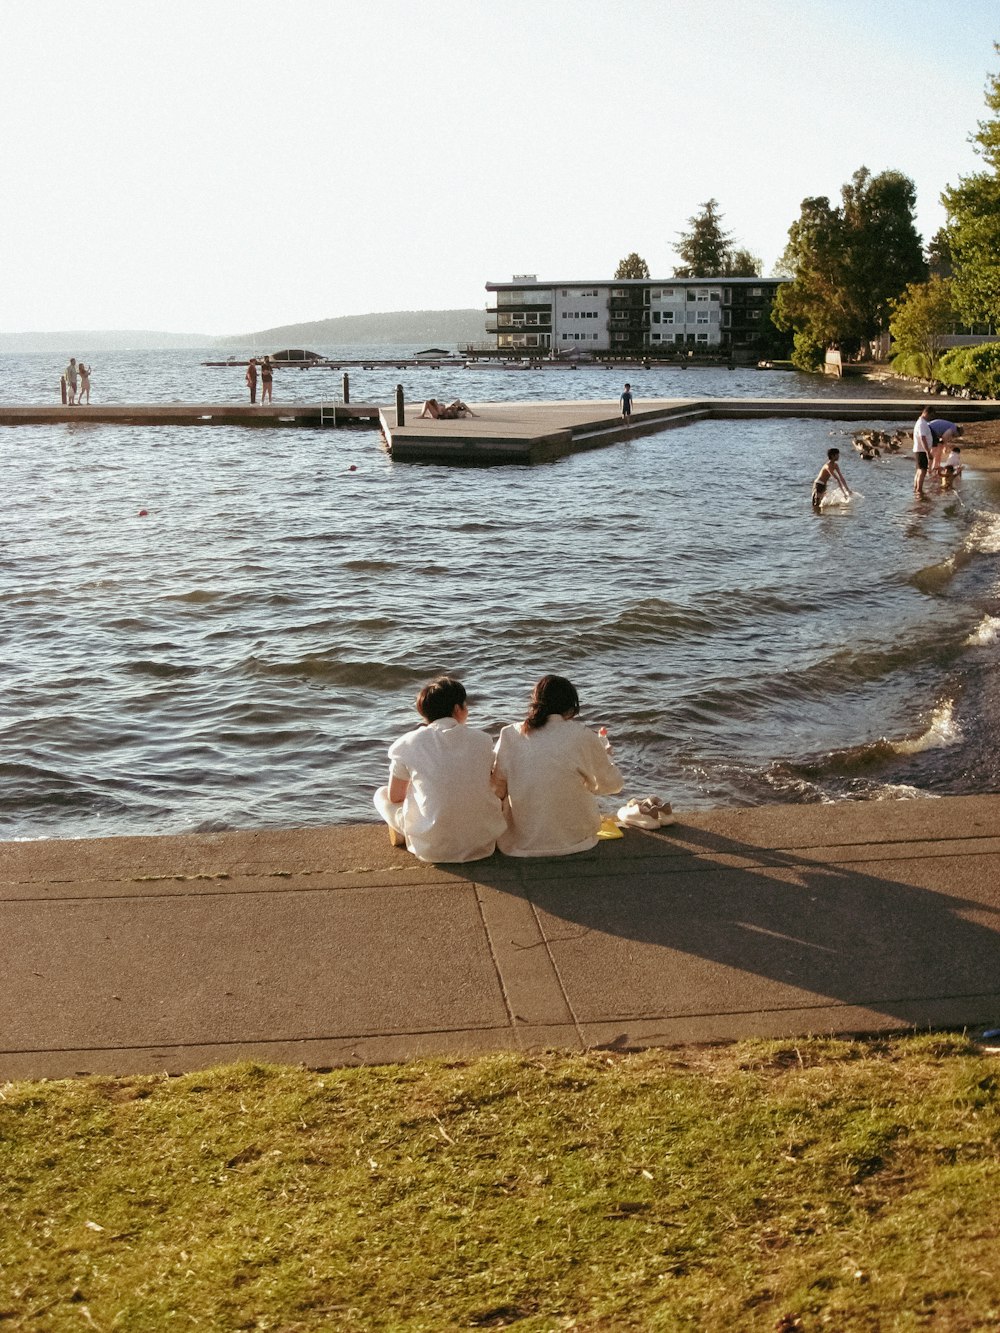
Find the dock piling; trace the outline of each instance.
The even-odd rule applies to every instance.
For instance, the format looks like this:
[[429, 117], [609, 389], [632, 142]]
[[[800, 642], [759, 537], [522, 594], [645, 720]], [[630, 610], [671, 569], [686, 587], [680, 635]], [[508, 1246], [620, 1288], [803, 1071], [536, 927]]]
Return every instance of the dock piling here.
[[395, 393], [396, 415], [396, 422], [397, 428], [405, 426], [404, 390], [402, 384], [397, 384]]
[[349, 374], [344, 371], [342, 378], [343, 401], [345, 405], [350, 403], [350, 387]]

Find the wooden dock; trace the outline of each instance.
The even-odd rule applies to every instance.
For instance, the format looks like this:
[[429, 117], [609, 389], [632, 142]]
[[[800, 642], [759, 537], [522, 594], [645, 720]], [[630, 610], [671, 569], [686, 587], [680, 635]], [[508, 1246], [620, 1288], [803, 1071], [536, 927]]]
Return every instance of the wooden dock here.
[[[326, 428], [355, 425], [380, 428], [385, 447], [395, 460], [465, 466], [504, 464], [533, 464], [707, 419], [730, 420], [804, 418], [839, 421], [896, 421], [912, 423], [925, 403], [923, 399], [764, 399], [717, 398], [713, 399], [643, 399], [627, 425], [621, 420], [617, 400], [473, 403], [474, 417], [454, 420], [419, 418], [420, 404], [406, 404], [400, 424], [395, 405], [327, 403], [285, 403], [262, 405], [235, 403], [55, 406], [41, 405], [0, 406], [0, 425], [112, 424], [138, 426], [188, 425], [283, 426]], [[939, 410], [956, 422], [1000, 419], [1000, 401], [945, 400]]]
[[[706, 419], [731, 420], [801, 418], [847, 421], [898, 421], [912, 424], [926, 400], [864, 399], [714, 399], [644, 399], [627, 426], [622, 420], [617, 400], [570, 402], [539, 402], [472, 404], [475, 417], [447, 421], [419, 418], [409, 408], [404, 412], [405, 425], [397, 425], [395, 408], [383, 408], [380, 414], [383, 435], [392, 457], [400, 461], [442, 463], [454, 465], [533, 464], [590, 449]], [[940, 411], [956, 422], [1000, 418], [1000, 401], [946, 400]]]
[[241, 403], [191, 403], [48, 405], [0, 405], [0, 425], [100, 424], [153, 426], [170, 425], [208, 425], [329, 427], [354, 424], [379, 425], [379, 405], [336, 402], [257, 404]]

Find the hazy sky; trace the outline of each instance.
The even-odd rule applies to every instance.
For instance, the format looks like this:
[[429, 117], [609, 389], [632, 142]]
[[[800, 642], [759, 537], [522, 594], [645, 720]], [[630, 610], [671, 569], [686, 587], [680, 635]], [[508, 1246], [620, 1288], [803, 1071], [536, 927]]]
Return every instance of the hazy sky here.
[[983, 115], [986, 78], [999, 70], [1000, 6], [990, 0], [458, 0], [3, 0], [0, 30], [0, 331], [125, 328], [224, 334], [365, 311], [484, 305], [484, 282], [530, 271], [548, 279], [609, 278], [621, 256], [636, 249], [657, 276], [671, 273], [676, 234], [705, 200], [715, 197], [736, 240], [773, 266], [804, 196], [833, 197], [858, 167], [901, 169], [917, 184], [919, 228], [926, 239], [943, 223], [939, 191], [979, 165], [967, 138]]

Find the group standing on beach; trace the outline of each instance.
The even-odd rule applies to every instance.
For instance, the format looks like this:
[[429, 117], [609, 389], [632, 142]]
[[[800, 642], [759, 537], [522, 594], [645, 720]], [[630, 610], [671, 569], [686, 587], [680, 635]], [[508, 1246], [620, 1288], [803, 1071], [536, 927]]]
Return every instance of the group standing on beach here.
[[78, 363], [75, 358], [71, 357], [63, 373], [63, 380], [65, 388], [65, 400], [68, 405], [79, 405], [90, 402], [90, 386], [91, 368], [84, 364], [82, 360]]
[[[576, 720], [581, 707], [575, 687], [564, 677], [548, 674], [536, 682], [526, 720], [503, 728], [495, 745], [487, 733], [468, 727], [469, 705], [464, 685], [454, 677], [439, 677], [422, 689], [415, 703], [424, 723], [395, 741], [389, 749], [389, 782], [374, 794], [374, 804], [389, 827], [392, 840], [426, 862], [464, 862], [487, 858], [497, 849], [512, 857], [562, 856], [593, 848], [601, 835], [603, 820], [596, 796], [621, 792], [624, 779], [611, 758], [609, 742]], [[652, 830], [674, 821], [669, 804], [650, 797], [644, 803], [631, 802], [619, 811], [619, 822]]]

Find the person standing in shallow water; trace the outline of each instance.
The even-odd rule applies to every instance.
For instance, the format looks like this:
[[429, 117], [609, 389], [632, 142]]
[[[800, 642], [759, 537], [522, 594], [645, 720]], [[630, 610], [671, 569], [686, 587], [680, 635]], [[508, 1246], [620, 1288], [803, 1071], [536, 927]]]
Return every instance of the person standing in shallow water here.
[[913, 451], [915, 464], [914, 493], [920, 497], [924, 496], [924, 486], [934, 445], [934, 438], [930, 427], [931, 407], [924, 407], [914, 426], [913, 433]]
[[250, 403], [255, 405], [256, 401], [257, 382], [258, 374], [256, 358], [251, 357], [247, 369], [245, 379], [249, 392]]

